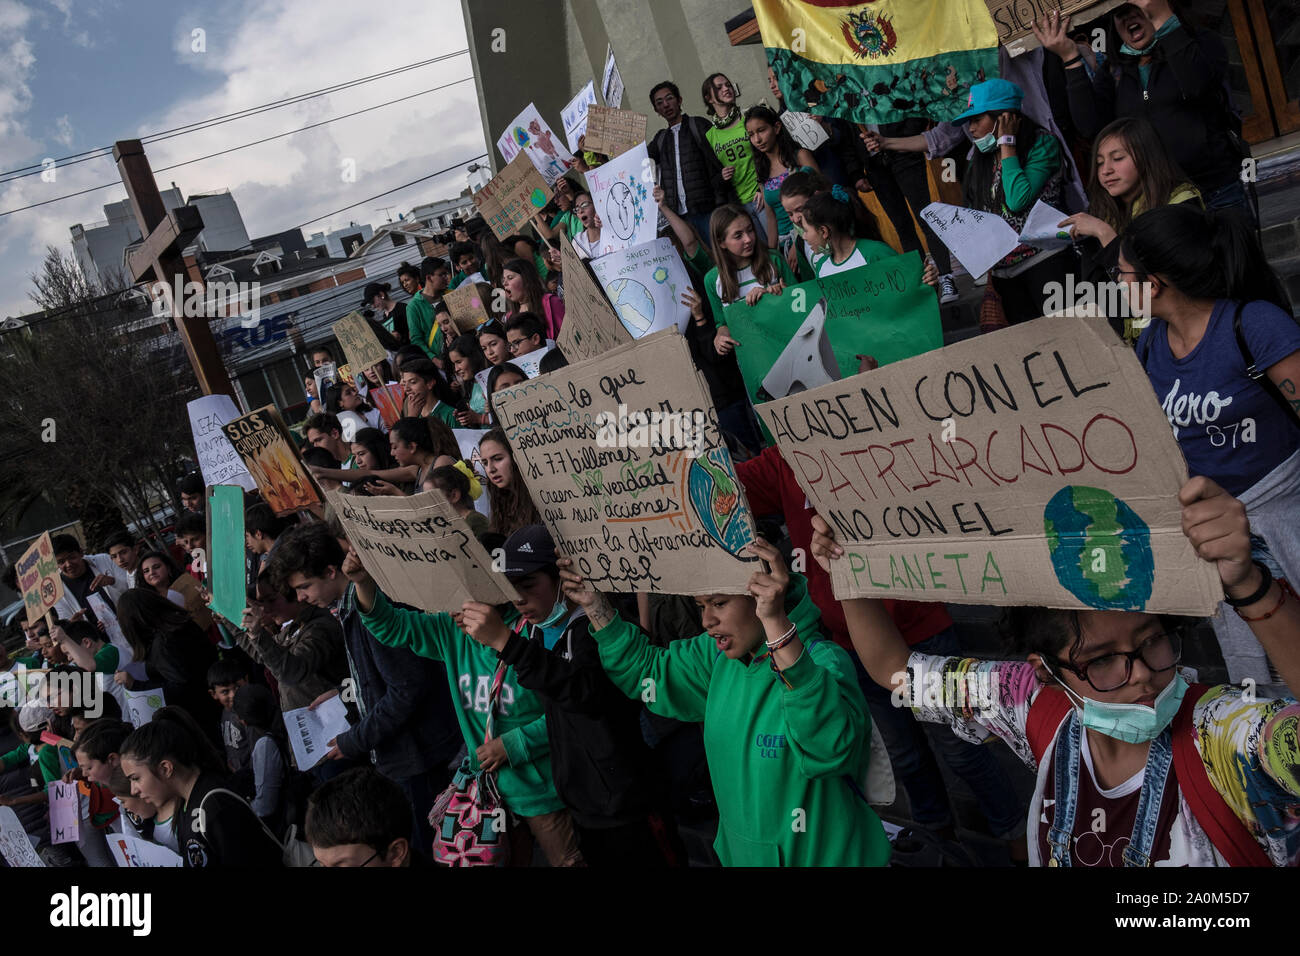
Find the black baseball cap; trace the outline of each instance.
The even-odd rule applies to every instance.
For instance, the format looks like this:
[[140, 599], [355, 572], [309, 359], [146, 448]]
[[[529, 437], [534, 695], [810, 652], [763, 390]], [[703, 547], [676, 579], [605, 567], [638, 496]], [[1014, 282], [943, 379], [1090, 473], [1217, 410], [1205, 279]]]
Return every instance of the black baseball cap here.
[[556, 563], [556, 553], [553, 539], [544, 525], [534, 524], [523, 527], [511, 535], [504, 544], [505, 566], [504, 573], [508, 579], [515, 580], [525, 577]]

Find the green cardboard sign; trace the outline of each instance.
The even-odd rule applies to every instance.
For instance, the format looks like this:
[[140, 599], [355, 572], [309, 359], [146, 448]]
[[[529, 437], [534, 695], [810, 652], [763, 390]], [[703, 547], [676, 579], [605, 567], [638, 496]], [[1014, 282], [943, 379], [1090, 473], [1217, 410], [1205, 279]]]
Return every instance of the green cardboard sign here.
[[211, 487], [208, 508], [209, 531], [208, 537], [211, 595], [210, 607], [217, 614], [237, 625], [241, 622], [247, 599], [245, 569], [246, 547], [244, 533], [244, 490], [239, 486], [220, 485]]

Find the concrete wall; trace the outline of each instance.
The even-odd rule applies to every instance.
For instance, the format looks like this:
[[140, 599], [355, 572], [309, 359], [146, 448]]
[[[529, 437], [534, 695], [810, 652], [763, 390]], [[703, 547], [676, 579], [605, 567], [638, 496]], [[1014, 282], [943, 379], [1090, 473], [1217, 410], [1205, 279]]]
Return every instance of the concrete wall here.
[[[682, 91], [685, 111], [699, 116], [705, 111], [698, 92], [706, 74], [722, 71], [741, 87], [743, 107], [768, 97], [765, 59], [760, 45], [731, 47], [723, 23], [749, 6], [742, 0], [720, 3], [716, 0], [563, 0], [462, 0], [479, 94], [481, 114], [494, 168], [499, 169], [502, 161], [494, 146], [497, 136], [530, 99], [560, 136], [560, 110], [587, 80], [595, 77], [598, 87], [608, 43], [613, 46], [626, 89], [622, 106], [648, 114], [650, 136], [664, 125], [649, 106], [649, 88], [665, 78], [676, 82]], [[506, 51], [492, 51], [492, 29], [505, 28]]]

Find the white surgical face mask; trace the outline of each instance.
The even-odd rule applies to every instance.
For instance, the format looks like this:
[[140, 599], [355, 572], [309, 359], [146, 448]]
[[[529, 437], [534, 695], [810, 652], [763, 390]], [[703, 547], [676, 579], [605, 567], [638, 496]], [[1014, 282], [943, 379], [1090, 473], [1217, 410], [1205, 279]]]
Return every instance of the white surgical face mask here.
[[[1179, 708], [1188, 686], [1181, 674], [1176, 673], [1173, 679], [1156, 698], [1154, 707], [1138, 704], [1103, 702], [1077, 695], [1058, 679], [1060, 686], [1080, 707], [1083, 726], [1115, 739], [1132, 744], [1144, 743], [1153, 740], [1171, 723]], [[1051, 673], [1045, 662], [1043, 666]]]
[[985, 153], [992, 151], [997, 146], [997, 139], [995, 131], [990, 132], [974, 140], [974, 144], [980, 152]]

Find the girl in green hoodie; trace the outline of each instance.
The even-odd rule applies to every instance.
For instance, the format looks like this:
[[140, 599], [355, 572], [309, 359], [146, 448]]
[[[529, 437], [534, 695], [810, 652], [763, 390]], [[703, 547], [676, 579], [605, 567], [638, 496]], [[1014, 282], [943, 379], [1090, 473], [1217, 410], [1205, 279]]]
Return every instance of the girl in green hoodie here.
[[617, 687], [659, 715], [703, 724], [705, 749], [721, 818], [715, 848], [724, 866], [886, 865], [891, 851], [884, 830], [857, 783], [864, 779], [869, 752], [870, 718], [847, 653], [820, 634], [818, 611], [801, 576], [788, 573], [776, 547], [759, 539], [749, 550], [770, 565], [770, 572], [756, 571], [748, 583], [749, 595], [715, 594], [696, 596], [707, 632], [664, 648], [653, 647], [639, 628], [619, 618], [602, 593], [593, 591], [568, 560], [559, 561], [567, 595], [586, 609], [604, 667]]

